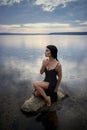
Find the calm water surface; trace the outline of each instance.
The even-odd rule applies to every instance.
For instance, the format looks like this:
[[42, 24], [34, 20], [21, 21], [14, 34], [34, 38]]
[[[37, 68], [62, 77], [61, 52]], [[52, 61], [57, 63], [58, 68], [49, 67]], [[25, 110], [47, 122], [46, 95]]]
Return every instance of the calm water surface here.
[[[87, 128], [87, 45], [86, 40], [87, 42], [87, 36], [77, 36], [43, 35], [35, 35], [21, 36], [17, 35], [13, 36], [8, 35], [10, 36], [0, 36], [0, 130], [30, 130], [30, 129], [34, 130], [38, 129], [43, 130], [47, 130], [51, 129], [56, 130], [81, 130], [79, 129], [86, 130]], [[44, 76], [39, 74], [39, 70], [41, 65], [42, 60], [46, 57], [44, 57], [45, 47], [49, 44], [53, 44], [57, 46], [58, 48], [58, 58], [62, 65], [63, 73], [62, 84], [61, 82], [60, 88], [62, 88], [69, 96], [68, 98], [63, 101], [62, 101], [60, 110], [50, 111], [43, 113], [39, 113], [36, 115], [26, 115], [21, 112], [20, 109], [25, 100], [31, 96], [33, 89], [33, 85], [31, 84], [37, 80], [43, 80]]]

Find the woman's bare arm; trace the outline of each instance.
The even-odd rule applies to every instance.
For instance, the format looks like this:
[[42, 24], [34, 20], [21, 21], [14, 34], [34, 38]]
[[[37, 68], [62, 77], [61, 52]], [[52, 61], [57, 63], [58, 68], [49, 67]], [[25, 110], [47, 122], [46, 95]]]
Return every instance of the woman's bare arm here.
[[58, 90], [58, 88], [61, 82], [62, 78], [62, 67], [60, 63], [59, 63], [57, 68], [58, 72], [58, 79], [57, 84], [54, 90], [54, 92], [57, 92]]

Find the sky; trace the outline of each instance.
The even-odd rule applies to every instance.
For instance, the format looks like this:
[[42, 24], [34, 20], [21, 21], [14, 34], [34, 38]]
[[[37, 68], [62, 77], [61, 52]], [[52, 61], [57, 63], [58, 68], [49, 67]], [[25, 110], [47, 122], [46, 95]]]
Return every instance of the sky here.
[[43, 33], [60, 32], [83, 32], [83, 31], [87, 32], [87, 0], [0, 0], [0, 32], [4, 32], [25, 33]]

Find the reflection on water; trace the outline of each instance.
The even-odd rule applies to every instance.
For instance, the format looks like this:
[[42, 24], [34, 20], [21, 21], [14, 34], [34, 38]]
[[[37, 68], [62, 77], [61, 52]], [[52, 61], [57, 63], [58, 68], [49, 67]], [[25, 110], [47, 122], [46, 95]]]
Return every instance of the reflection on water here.
[[41, 122], [45, 128], [45, 130], [51, 130], [49, 129], [53, 130], [57, 130], [56, 129], [58, 126], [58, 116], [56, 111], [52, 111], [48, 112], [44, 112], [39, 115], [36, 119], [37, 122]]
[[[39, 75], [39, 70], [41, 63], [41, 62], [44, 57], [44, 53], [46, 45], [51, 44], [51, 43], [56, 45], [58, 47], [59, 51], [59, 56], [58, 54], [59, 59], [62, 64], [63, 68], [63, 80], [65, 81], [67, 80], [71, 82], [71, 79], [76, 81], [78, 80], [82, 82], [82, 81], [87, 79], [86, 72], [87, 68], [86, 63], [87, 65], [87, 49], [86, 40], [87, 40], [86, 36], [79, 37], [79, 36], [57, 36], [1, 36], [0, 39], [0, 55], [1, 61], [2, 61], [0, 65], [4, 64], [6, 70], [6, 66], [8, 71], [9, 67], [10, 68], [18, 70], [23, 74], [20, 75], [26, 78], [28, 78], [30, 74], [31, 75], [31, 79], [35, 79], [34, 76], [36, 76], [36, 80], [37, 78], [36, 74], [37, 75]], [[65, 38], [62, 38], [63, 37]]]
[[[66, 126], [66, 122], [65, 124], [62, 128], [62, 121], [63, 123], [66, 119], [68, 123], [70, 119], [71, 120], [74, 120], [79, 118], [79, 122], [82, 122], [83, 126], [86, 126], [87, 114], [86, 110], [87, 110], [86, 101], [87, 103], [87, 71], [86, 73], [87, 67], [87, 43], [86, 45], [87, 37], [85, 36], [72, 36], [44, 35], [36, 36], [30, 35], [32, 36], [0, 36], [0, 129], [3, 130], [10, 130], [8, 129], [15, 130], [25, 130], [28, 128], [39, 129], [43, 130], [43, 126], [45, 130], [46, 129], [47, 129], [49, 123], [49, 127], [51, 127], [51, 121], [54, 127], [52, 128], [57, 127], [55, 129], [61, 130], [65, 128], [69, 128], [71, 130], [70, 125]], [[31, 96], [33, 87], [32, 84], [35, 80], [43, 80], [44, 76], [45, 75], [41, 76], [39, 73], [40, 66], [43, 58], [44, 58], [44, 54], [45, 48], [47, 44], [53, 44], [57, 46], [59, 51], [58, 56], [59, 59], [62, 65], [63, 73], [63, 77], [61, 87], [69, 94], [70, 98], [70, 99], [65, 100], [63, 104], [63, 108], [59, 111], [55, 112], [50, 112], [31, 117], [26, 118], [20, 111], [20, 107], [24, 101], [25, 100]], [[38, 122], [42, 122], [42, 125], [39, 125]], [[32, 123], [36, 124], [34, 125], [36, 126], [32, 126]], [[62, 114], [62, 112], [65, 116], [65, 119]], [[78, 123], [78, 127], [79, 129], [79, 125]], [[73, 124], [73, 128], [75, 128], [74, 126]], [[50, 116], [51, 114], [52, 118]], [[67, 117], [66, 115], [67, 112]]]

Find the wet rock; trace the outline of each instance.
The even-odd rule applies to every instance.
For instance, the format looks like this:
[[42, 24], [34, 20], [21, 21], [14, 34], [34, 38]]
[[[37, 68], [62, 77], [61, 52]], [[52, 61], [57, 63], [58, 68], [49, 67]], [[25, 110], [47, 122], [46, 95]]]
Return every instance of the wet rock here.
[[[24, 102], [25, 103], [21, 106], [21, 110], [25, 112], [37, 112], [39, 110], [44, 108], [45, 107], [46, 108], [47, 107], [46, 103], [42, 97], [36, 97], [32, 94], [30, 98]], [[57, 94], [58, 94], [58, 101], [57, 102], [62, 100], [66, 98], [68, 95], [62, 91], [60, 89]], [[51, 106], [52, 106], [52, 105], [51, 104]]]

